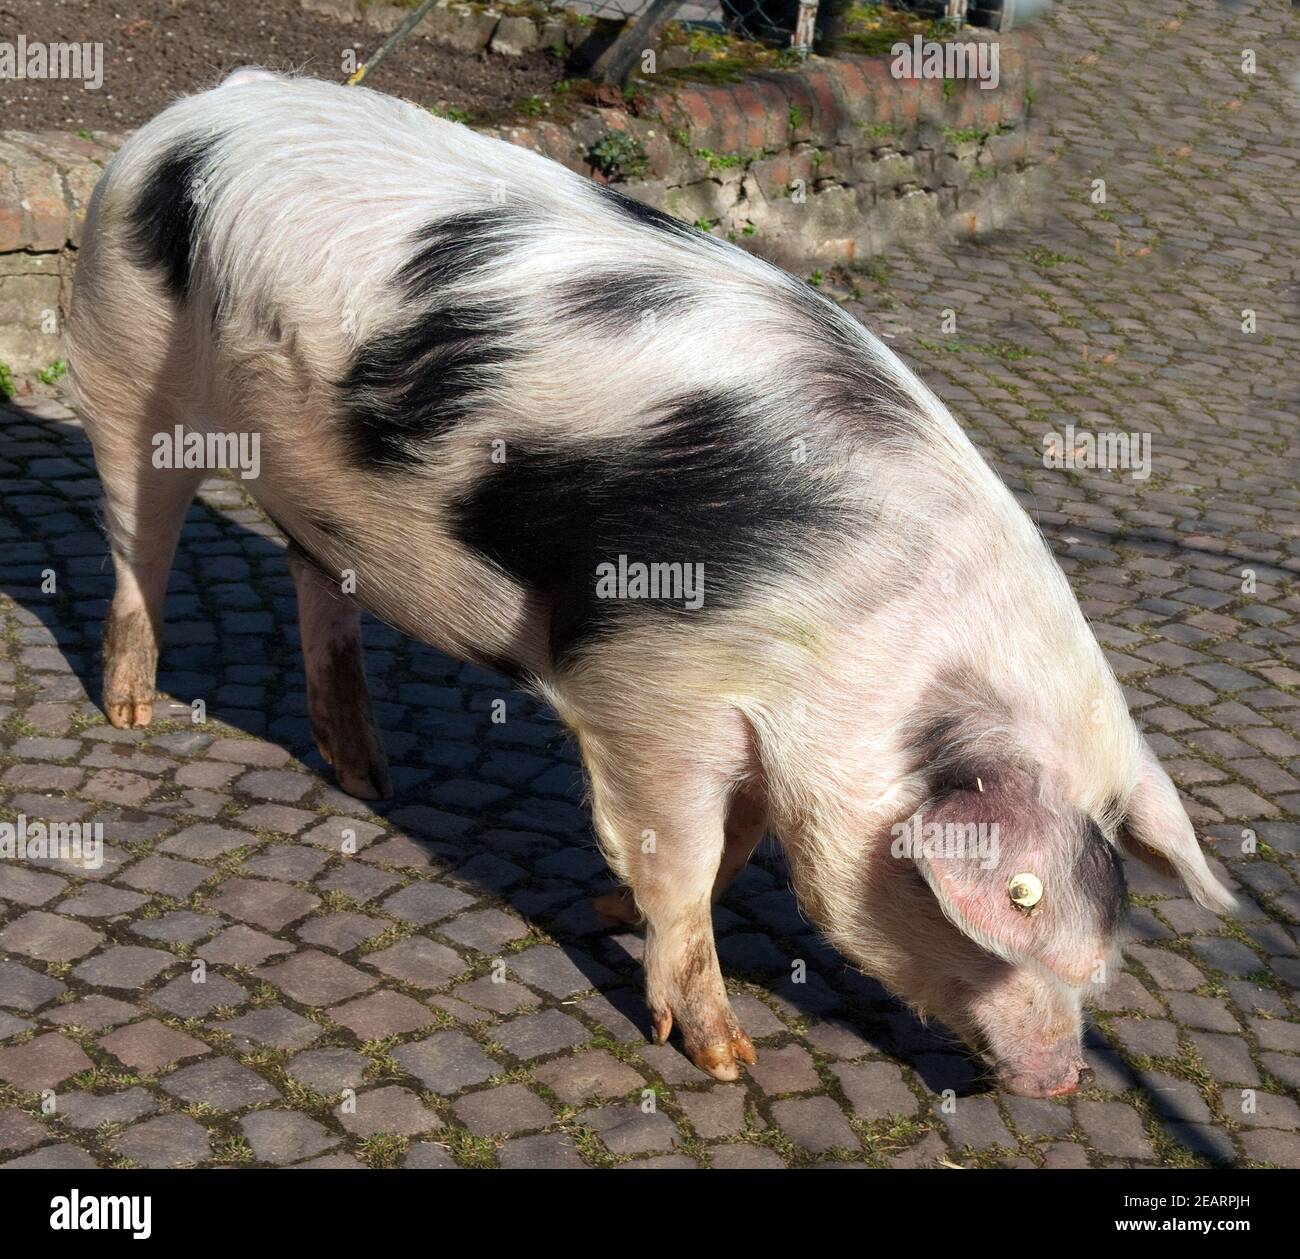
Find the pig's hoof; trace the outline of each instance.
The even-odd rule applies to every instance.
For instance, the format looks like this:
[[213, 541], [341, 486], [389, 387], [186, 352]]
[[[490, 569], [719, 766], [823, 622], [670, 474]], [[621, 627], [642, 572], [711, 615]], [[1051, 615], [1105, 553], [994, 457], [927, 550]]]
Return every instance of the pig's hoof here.
[[110, 724], [117, 729], [148, 727], [153, 717], [156, 652], [153, 629], [146, 614], [139, 609], [126, 612], [111, 610], [104, 629], [103, 652], [102, 706]]
[[134, 727], [141, 728], [146, 727], [151, 723], [153, 712], [153, 701], [151, 697], [147, 699], [134, 699], [104, 700], [104, 709], [110, 725], [119, 729]]
[[[758, 1057], [752, 1043], [728, 1008], [723, 1025], [710, 1032], [698, 1032], [683, 1025], [684, 1050], [687, 1056], [697, 1068], [721, 1081], [735, 1081], [740, 1075], [739, 1063], [752, 1066], [757, 1063]], [[673, 1015], [669, 1014], [653, 1015], [653, 1036], [656, 1044], [666, 1043], [673, 1027]]]
[[750, 1040], [745, 1032], [737, 1026], [725, 1040], [708, 1042], [697, 1047], [687, 1046], [688, 1056], [699, 1069], [719, 1080], [732, 1081], [740, 1077], [740, 1063], [752, 1066], [758, 1061], [757, 1054]]
[[332, 766], [340, 789], [355, 798], [366, 800], [382, 800], [392, 797], [393, 788], [385, 756], [376, 733], [367, 731], [360, 742], [347, 742], [335, 752], [329, 742], [317, 735], [316, 741], [319, 752], [326, 763]]
[[625, 885], [595, 898], [592, 905], [603, 926], [611, 928], [621, 926], [638, 926], [643, 922], [643, 918], [636, 906], [632, 890]]
[[339, 786], [346, 793], [361, 800], [382, 800], [390, 798], [393, 793], [392, 783], [386, 765], [381, 762], [360, 772], [350, 771], [343, 766], [335, 765], [335, 773]]

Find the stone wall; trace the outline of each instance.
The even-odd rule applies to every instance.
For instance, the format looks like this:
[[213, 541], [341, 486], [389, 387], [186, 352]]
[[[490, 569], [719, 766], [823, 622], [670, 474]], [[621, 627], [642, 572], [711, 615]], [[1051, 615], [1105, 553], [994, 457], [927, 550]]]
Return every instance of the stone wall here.
[[[897, 244], [945, 234], [971, 236], [999, 227], [1032, 206], [1041, 169], [1029, 117], [1029, 61], [1023, 37], [1002, 35], [999, 87], [985, 91], [975, 81], [894, 80], [888, 57], [812, 58], [797, 69], [760, 72], [734, 84], [678, 83], [605, 108], [583, 107], [565, 124], [545, 120], [484, 130], [512, 143], [534, 149], [596, 179], [617, 181], [631, 194], [798, 272], [861, 263]], [[61, 326], [71, 272], [89, 194], [121, 136], [0, 132], [0, 360], [18, 372], [42, 368], [61, 356]]]
[[761, 72], [733, 85], [680, 84], [673, 90], [636, 97], [629, 106], [590, 111], [564, 128], [547, 122], [495, 129], [503, 139], [540, 151], [595, 178], [623, 178], [625, 170], [602, 171], [592, 155], [611, 134], [628, 138], [616, 148], [638, 154], [642, 161], [625, 186], [633, 195], [798, 272], [863, 261], [897, 243], [942, 235], [976, 236], [1030, 212], [1040, 185], [1041, 156], [1030, 121], [1030, 63], [1023, 37], [1001, 36], [999, 87], [986, 90], [973, 81], [897, 80], [890, 76], [890, 57], [812, 58], [798, 70]]
[[121, 141], [121, 137], [97, 133], [91, 140], [61, 132], [25, 133], [0, 131], [0, 362], [18, 371], [44, 368], [62, 354], [62, 320], [69, 292], [73, 263], [89, 198], [103, 166]]

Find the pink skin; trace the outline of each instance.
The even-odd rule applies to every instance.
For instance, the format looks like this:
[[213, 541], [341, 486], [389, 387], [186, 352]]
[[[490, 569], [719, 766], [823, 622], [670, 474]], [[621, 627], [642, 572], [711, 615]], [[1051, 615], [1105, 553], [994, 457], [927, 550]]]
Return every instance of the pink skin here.
[[996, 1076], [999, 1087], [1007, 1092], [1026, 1097], [1051, 1098], [1072, 1094], [1092, 1080], [1092, 1073], [1083, 1060], [1078, 1047], [1071, 1038], [1043, 1051], [1035, 1057], [1026, 1058], [1011, 1066], [999, 1069]]
[[952, 1029], [989, 1067], [1000, 1089], [1021, 1096], [1047, 1098], [1073, 1094], [1092, 1077], [1082, 1057], [1082, 990], [1048, 979], [1033, 967], [1012, 965], [985, 952], [944, 924], [955, 935], [956, 970], [963, 978], [942, 980], [937, 990], [930, 987], [926, 1012]]
[[1023, 1096], [1045, 1098], [1073, 1094], [1089, 1077], [1081, 1049], [1082, 1026], [1079, 992], [1043, 978], [1026, 968], [1013, 968], [1003, 963], [1001, 978], [993, 980], [983, 992], [973, 995], [968, 1008], [970, 1023], [974, 1024], [1000, 1089]]
[[1027, 967], [1015, 967], [985, 953], [979, 958], [966, 956], [962, 969], [977, 982], [971, 985], [961, 981], [943, 983], [937, 993], [932, 987], [928, 995], [930, 1006], [922, 1011], [938, 1019], [960, 1036], [972, 1052], [987, 1062], [1000, 1090], [1021, 1096], [1047, 1098], [1073, 1094], [1092, 1077], [1082, 1057], [1082, 1020], [1079, 991], [1044, 979]]
[[842, 949], [922, 1016], [943, 1024], [987, 1063], [1000, 1088], [1017, 1095], [1045, 1098], [1070, 1094], [1088, 1082], [1088, 1073], [1082, 1057], [1082, 989], [1047, 978], [1032, 964], [1011, 964], [980, 947], [947, 919], [927, 885], [901, 861], [874, 862], [862, 886], [869, 915], [863, 929], [836, 940]]

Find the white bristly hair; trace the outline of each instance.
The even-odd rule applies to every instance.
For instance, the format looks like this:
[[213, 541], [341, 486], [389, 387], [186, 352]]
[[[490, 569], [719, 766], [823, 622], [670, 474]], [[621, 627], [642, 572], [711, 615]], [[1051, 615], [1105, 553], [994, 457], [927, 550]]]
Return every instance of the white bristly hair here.
[[[1084, 820], [1094, 818], [1107, 840], [1171, 862], [1203, 904], [1232, 903], [1207, 866], [1170, 783], [1144, 746], [1113, 675], [1044, 539], [938, 398], [878, 339], [829, 301], [771, 265], [715, 239], [648, 219], [561, 165], [372, 91], [240, 70], [221, 88], [181, 100], [126, 141], [94, 195], [78, 270], [71, 328], [73, 373], [106, 487], [122, 599], [151, 603], [175, 541], [150, 547], [151, 530], [177, 513], [149, 491], [139, 452], [169, 424], [261, 435], [262, 476], [244, 484], [324, 571], [355, 571], [358, 600], [401, 629], [467, 659], [513, 661], [577, 733], [588, 768], [596, 827], [614, 870], [631, 883], [657, 942], [650, 991], [673, 1008], [670, 928], [708, 904], [732, 793], [756, 786], [788, 851], [802, 902], [835, 943], [924, 1009], [943, 1005], [954, 945], [915, 946], [925, 888], [915, 880], [873, 900], [866, 890], [884, 878], [889, 829], [931, 798], [930, 766], [918, 761], [916, 729], [950, 722], [937, 756], [1034, 765], [1039, 804], [1075, 837], [1042, 859], [1048, 896], [1070, 878]], [[813, 511], [841, 509], [857, 526], [811, 532], [792, 521], [789, 551], [748, 583], [742, 597], [696, 618], [645, 615], [557, 660], [549, 649], [547, 599], [455, 536], [452, 511], [491, 471], [490, 447], [620, 452], [676, 399], [704, 394], [745, 397], [743, 439], [778, 460], [797, 434], [803, 458], [788, 470]], [[501, 366], [483, 376], [472, 407], [397, 468], [359, 461], [340, 391], [363, 350], [407, 327], [421, 298], [400, 279], [432, 226], [459, 218], [476, 232], [468, 266], [438, 277], [437, 301], [451, 311], [500, 313]], [[192, 274], [180, 299], [140, 254], [138, 205], [164, 159], [188, 145], [206, 154], [191, 198]], [[1059, 1004], [1034, 989], [1045, 1036], [1061, 1019]], [[750, 509], [761, 524], [766, 495], [757, 491]], [[654, 860], [644, 854], [647, 831], [660, 837]], [[981, 1014], [975, 1033], [998, 1039]]]

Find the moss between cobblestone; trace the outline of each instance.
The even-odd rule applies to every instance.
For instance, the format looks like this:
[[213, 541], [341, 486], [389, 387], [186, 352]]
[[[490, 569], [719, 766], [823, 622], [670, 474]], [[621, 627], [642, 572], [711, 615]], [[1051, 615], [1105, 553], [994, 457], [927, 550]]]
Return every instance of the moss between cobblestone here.
[[393, 1168], [399, 1166], [409, 1147], [410, 1139], [406, 1136], [387, 1133], [381, 1133], [361, 1138], [356, 1147], [356, 1153], [359, 1159], [370, 1167], [376, 1169]]

